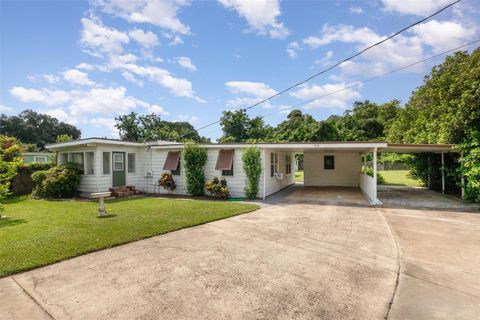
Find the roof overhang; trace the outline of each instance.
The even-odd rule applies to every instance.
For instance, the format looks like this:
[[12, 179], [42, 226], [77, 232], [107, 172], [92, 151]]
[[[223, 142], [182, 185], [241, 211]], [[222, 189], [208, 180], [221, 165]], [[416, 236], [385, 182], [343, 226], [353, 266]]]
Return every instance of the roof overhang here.
[[126, 141], [116, 140], [111, 140], [96, 138], [89, 138], [87, 139], [83, 139], [65, 142], [46, 145], [46, 149], [54, 151], [60, 149], [72, 147], [80, 147], [84, 146], [84, 147], [100, 145], [128, 146], [137, 147], [148, 146], [148, 144], [144, 143]]
[[456, 152], [454, 144], [394, 144], [388, 143], [386, 148], [379, 149], [379, 152], [386, 153], [441, 153]]

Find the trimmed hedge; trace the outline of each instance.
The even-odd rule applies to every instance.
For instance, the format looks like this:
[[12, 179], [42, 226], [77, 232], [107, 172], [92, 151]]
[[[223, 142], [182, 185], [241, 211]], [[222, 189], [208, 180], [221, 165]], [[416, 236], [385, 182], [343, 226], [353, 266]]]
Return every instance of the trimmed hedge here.
[[197, 144], [193, 143], [186, 143], [183, 153], [183, 160], [184, 166], [186, 173], [186, 184], [187, 192], [191, 195], [197, 196], [198, 195], [204, 195], [205, 191], [205, 182], [204, 167], [206, 163], [207, 159], [207, 150], [198, 146]]
[[257, 197], [259, 190], [259, 183], [261, 172], [261, 162], [260, 151], [257, 147], [253, 146], [248, 146], [245, 150], [242, 156], [243, 168], [246, 174], [247, 178], [247, 184], [245, 188], [245, 193], [248, 199], [254, 199]]
[[56, 166], [44, 171], [37, 171], [32, 174], [32, 179], [35, 184], [33, 192], [35, 196], [46, 198], [68, 198], [76, 196], [78, 193], [78, 187], [80, 183], [80, 175], [77, 167], [74, 163], [61, 166]]

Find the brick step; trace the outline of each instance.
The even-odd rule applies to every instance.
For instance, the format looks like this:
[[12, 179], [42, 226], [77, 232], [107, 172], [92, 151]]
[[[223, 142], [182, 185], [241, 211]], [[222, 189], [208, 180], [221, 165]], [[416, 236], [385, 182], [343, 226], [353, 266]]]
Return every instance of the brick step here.
[[141, 195], [144, 193], [140, 190], [136, 190], [135, 186], [119, 186], [121, 187], [117, 187], [109, 188], [109, 192], [110, 191], [112, 196], [117, 198], [126, 197], [132, 196]]

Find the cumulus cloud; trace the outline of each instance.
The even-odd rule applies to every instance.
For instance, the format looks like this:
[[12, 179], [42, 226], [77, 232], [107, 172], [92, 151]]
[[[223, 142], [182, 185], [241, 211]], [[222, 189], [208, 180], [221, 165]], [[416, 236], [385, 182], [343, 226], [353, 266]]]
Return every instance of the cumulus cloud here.
[[102, 56], [106, 54], [121, 54], [123, 51], [123, 45], [129, 42], [129, 38], [127, 34], [106, 26], [97, 18], [93, 16], [90, 18], [81, 18], [82, 26], [80, 43], [85, 47], [87, 52], [95, 56]]
[[451, 0], [420, 0], [422, 1], [414, 0], [404, 0], [400, 1], [396, 0], [382, 0], [384, 5], [384, 9], [390, 12], [394, 12], [402, 14], [408, 14], [412, 15], [425, 16], [433, 13], [439, 9], [452, 2]]
[[350, 101], [361, 97], [360, 93], [355, 88], [347, 88], [349, 84], [341, 83], [334, 83], [336, 84], [314, 85], [306, 85], [290, 94], [290, 96], [303, 100], [314, 100], [305, 104], [304, 108], [308, 109], [319, 108], [343, 108], [347, 107]]
[[177, 120], [174, 121], [188, 122], [193, 125], [194, 124], [198, 123], [199, 119], [199, 117], [195, 116], [186, 115], [182, 114], [178, 114], [180, 115], [177, 115]]
[[61, 108], [55, 108], [53, 109], [40, 110], [41, 113], [46, 114], [55, 118], [62, 122], [65, 122], [74, 125], [78, 124], [78, 120], [73, 117], [66, 112]]
[[190, 34], [190, 28], [179, 20], [177, 16], [178, 12], [181, 7], [187, 6], [189, 2], [185, 0], [138, 0], [134, 1], [116, 0], [94, 0], [93, 4], [98, 7], [104, 12], [120, 17], [132, 23], [146, 23], [155, 25], [175, 33], [187, 35]]
[[261, 82], [239, 81], [230, 81], [225, 83], [226, 87], [234, 94], [244, 94], [253, 96], [259, 98], [266, 98], [277, 93], [277, 91], [273, 89], [266, 84]]
[[177, 63], [183, 68], [189, 71], [196, 71], [196, 67], [192, 62], [190, 58], [186, 57], [177, 57], [176, 60]]
[[298, 51], [302, 49], [301, 48], [297, 41], [293, 41], [295, 42], [290, 42], [287, 46], [287, 47], [286, 51], [290, 58], [296, 58], [298, 55]]
[[91, 71], [95, 69], [95, 66], [92, 65], [87, 63], [80, 63], [75, 66], [75, 68], [83, 70]]
[[143, 87], [143, 81], [136, 79], [131, 73], [127, 72], [123, 72], [122, 75], [124, 78], [126, 80], [131, 83], [135, 84], [141, 87]]
[[88, 78], [88, 74], [84, 72], [80, 71], [76, 69], [70, 69], [63, 72], [62, 73], [64, 80], [65, 80], [71, 83], [81, 85], [88, 85], [90, 86], [96, 84]]
[[218, 0], [226, 8], [237, 11], [238, 15], [246, 19], [251, 29], [261, 35], [268, 35], [274, 39], [282, 39], [290, 34], [288, 28], [284, 26], [283, 22], [280, 22], [276, 19], [281, 15], [279, 0], [259, 0], [253, 1], [231, 0]]
[[96, 127], [96, 128], [105, 129], [105, 128], [110, 131], [111, 137], [118, 137], [118, 130], [115, 126], [116, 122], [114, 118], [110, 118], [100, 117], [98, 118], [94, 118], [90, 119], [89, 123]]
[[364, 12], [364, 11], [361, 7], [357, 6], [352, 6], [350, 7], [349, 8], [349, 12], [353, 14], [363, 14]]
[[142, 47], [147, 48], [151, 48], [157, 45], [158, 45], [158, 38], [153, 32], [149, 31], [145, 32], [144, 30], [140, 29], [134, 29], [128, 32], [129, 37], [134, 40], [142, 46]]

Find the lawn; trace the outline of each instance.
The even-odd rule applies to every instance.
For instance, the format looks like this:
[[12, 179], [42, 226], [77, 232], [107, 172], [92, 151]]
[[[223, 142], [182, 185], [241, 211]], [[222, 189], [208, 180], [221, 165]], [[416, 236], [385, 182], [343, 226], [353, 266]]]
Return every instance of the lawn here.
[[385, 183], [383, 184], [390, 185], [414, 186], [418, 187], [422, 186], [421, 181], [415, 180], [408, 177], [409, 170], [391, 170], [387, 171], [379, 171], [379, 172], [385, 179]]
[[295, 181], [298, 182], [303, 182], [304, 180], [304, 171], [296, 171], [295, 174]]
[[105, 218], [97, 218], [97, 203], [82, 201], [57, 201], [35, 200], [19, 197], [9, 201], [5, 206], [4, 218], [0, 218], [0, 277], [45, 265], [83, 254], [192, 226], [229, 217], [258, 209], [258, 205], [232, 202], [146, 198], [108, 201], [106, 205], [109, 216]]

